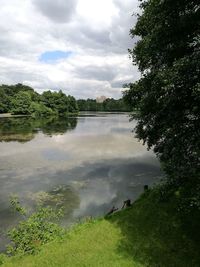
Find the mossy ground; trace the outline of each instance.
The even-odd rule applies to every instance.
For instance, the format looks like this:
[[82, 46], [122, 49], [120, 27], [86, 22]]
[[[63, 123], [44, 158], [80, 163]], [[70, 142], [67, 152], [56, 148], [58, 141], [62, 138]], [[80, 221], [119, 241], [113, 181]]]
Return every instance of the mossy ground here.
[[169, 201], [159, 201], [153, 190], [142, 195], [139, 200], [134, 203], [132, 207], [116, 213], [106, 218], [91, 220], [76, 226], [63, 237], [63, 240], [55, 241], [46, 245], [41, 248], [40, 252], [35, 255], [19, 256], [12, 257], [4, 262], [3, 267], [79, 267], [88, 267], [92, 266], [96, 267], [100, 266], [105, 267], [148, 267], [200, 267], [200, 262], [199, 249], [197, 240], [193, 240], [184, 227], [180, 217], [177, 214], [173, 200]]

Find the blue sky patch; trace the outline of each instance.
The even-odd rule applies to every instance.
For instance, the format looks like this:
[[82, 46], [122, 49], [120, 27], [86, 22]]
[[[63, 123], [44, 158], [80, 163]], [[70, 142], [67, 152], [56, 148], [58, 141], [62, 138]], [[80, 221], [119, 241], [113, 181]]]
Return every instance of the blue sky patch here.
[[71, 51], [64, 51], [56, 50], [54, 51], [50, 51], [44, 52], [44, 53], [40, 55], [39, 60], [40, 61], [46, 63], [55, 63], [59, 60], [66, 58], [68, 58], [74, 53]]

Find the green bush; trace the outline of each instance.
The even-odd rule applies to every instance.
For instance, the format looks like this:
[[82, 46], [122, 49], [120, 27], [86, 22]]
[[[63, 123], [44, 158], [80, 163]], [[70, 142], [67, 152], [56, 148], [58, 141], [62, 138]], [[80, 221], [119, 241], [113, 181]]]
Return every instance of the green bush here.
[[41, 103], [33, 102], [32, 102], [30, 106], [30, 110], [33, 117], [44, 117], [56, 114], [56, 112], [52, 112], [54, 111], [50, 108]]
[[33, 254], [38, 250], [40, 246], [46, 243], [62, 236], [65, 230], [58, 224], [59, 219], [61, 218], [63, 214], [62, 209], [56, 210], [50, 207], [38, 207], [35, 213], [29, 214], [27, 212], [24, 208], [20, 206], [19, 202], [15, 196], [11, 201], [11, 204], [15, 209], [17, 211], [24, 216], [24, 220], [21, 221], [17, 226], [12, 229], [8, 230], [8, 235], [12, 243], [7, 247], [7, 253], [11, 255], [22, 254], [26, 253]]
[[12, 102], [12, 106], [11, 113], [15, 115], [15, 114], [19, 114], [28, 115], [31, 113], [30, 109], [31, 101], [31, 97], [29, 93], [27, 92], [20, 91], [20, 92], [16, 94], [15, 98], [13, 98], [11, 102]]
[[4, 254], [0, 254], [0, 265], [2, 265], [6, 260], [7, 256]]

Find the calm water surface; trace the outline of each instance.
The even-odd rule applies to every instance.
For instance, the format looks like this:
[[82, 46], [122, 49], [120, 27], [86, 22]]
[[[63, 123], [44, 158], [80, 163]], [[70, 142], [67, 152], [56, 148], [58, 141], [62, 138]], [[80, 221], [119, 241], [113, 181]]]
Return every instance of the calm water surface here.
[[128, 198], [135, 200], [142, 191], [144, 184], [153, 184], [159, 180], [161, 175], [159, 163], [152, 152], [147, 152], [146, 148], [134, 138], [131, 131], [134, 126], [134, 122], [130, 123], [128, 114], [82, 113], [78, 118], [35, 120], [28, 118], [0, 118], [0, 206], [1, 250], [5, 242], [4, 234], [6, 229], [14, 225], [19, 218], [9, 208], [9, 196], [15, 194], [19, 196], [20, 201], [30, 209], [34, 209], [37, 204], [46, 205], [63, 205], [66, 213], [64, 223], [69, 224], [84, 216], [95, 216], [102, 215], [109, 211], [112, 206], [121, 207], [124, 201]]

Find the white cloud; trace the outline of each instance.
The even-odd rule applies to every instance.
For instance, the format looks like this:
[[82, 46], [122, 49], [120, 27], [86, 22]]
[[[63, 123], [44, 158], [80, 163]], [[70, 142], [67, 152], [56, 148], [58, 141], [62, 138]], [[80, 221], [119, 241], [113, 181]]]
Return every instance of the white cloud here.
[[118, 10], [116, 6], [114, 4], [112, 0], [100, 0], [102, 1], [95, 0], [97, 1], [91, 0], [80, 0], [78, 1], [77, 10], [77, 14], [86, 22], [89, 27], [97, 29], [107, 28], [111, 25], [113, 17], [117, 16], [118, 14]]
[[[125, 82], [138, 79], [138, 73], [137, 68], [133, 67], [127, 53], [127, 49], [134, 45], [134, 41], [129, 38], [129, 30], [135, 22], [135, 17], [130, 15], [138, 10], [138, 2], [130, 0], [85, 0], [69, 1], [61, 0], [57, 1], [37, 0], [2, 0], [0, 12], [0, 62], [1, 66], [0, 77], [0, 83], [14, 84], [20, 82], [33, 86], [37, 91], [41, 92], [47, 89], [64, 90], [67, 94], [71, 94], [77, 97], [95, 97], [103, 94], [110, 97], [120, 97], [122, 84]], [[72, 51], [73, 55], [67, 58], [54, 62], [54, 64], [49, 64], [39, 61], [41, 54], [53, 50], [66, 51]]]

